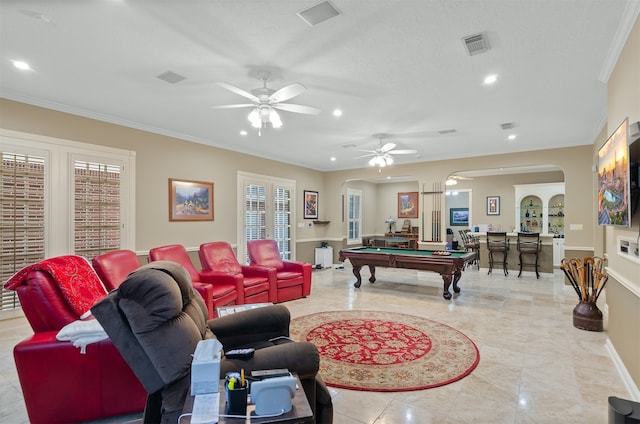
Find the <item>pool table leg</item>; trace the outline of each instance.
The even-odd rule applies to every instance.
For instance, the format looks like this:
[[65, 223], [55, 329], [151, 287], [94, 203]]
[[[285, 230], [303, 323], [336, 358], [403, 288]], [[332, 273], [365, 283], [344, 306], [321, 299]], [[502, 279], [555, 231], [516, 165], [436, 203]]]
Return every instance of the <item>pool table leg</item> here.
[[353, 266], [352, 271], [357, 280], [354, 284], [354, 287], [359, 288], [361, 285], [361, 276], [360, 271], [362, 267], [360, 266]]
[[460, 270], [456, 270], [453, 275], [454, 276], [446, 274], [442, 276], [444, 282], [444, 286], [443, 297], [448, 300], [449, 300], [453, 297], [449, 291], [449, 287], [453, 284], [453, 291], [456, 293], [460, 293], [461, 289], [458, 286], [458, 281], [460, 280], [462, 273]]
[[[353, 266], [352, 272], [357, 279], [358, 280], [354, 283], [354, 287], [359, 288], [361, 285], [361, 273], [360, 273], [362, 266]], [[375, 266], [371, 265], [368, 265], [371, 275], [369, 279], [369, 283], [374, 283], [376, 281], [375, 272]]]
[[444, 283], [443, 297], [448, 300], [452, 298], [452, 296], [450, 292], [449, 293], [449, 288], [452, 282], [452, 276], [447, 274], [443, 274], [442, 276]]

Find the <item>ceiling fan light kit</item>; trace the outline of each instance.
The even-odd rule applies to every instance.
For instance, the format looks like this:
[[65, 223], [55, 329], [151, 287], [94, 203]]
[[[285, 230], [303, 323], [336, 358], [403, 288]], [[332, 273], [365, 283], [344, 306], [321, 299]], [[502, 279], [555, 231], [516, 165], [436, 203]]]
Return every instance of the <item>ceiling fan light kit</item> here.
[[252, 110], [248, 116], [248, 119], [252, 127], [257, 129], [264, 128], [269, 124], [274, 128], [280, 128], [282, 124], [281, 118], [275, 109], [268, 107], [260, 106]]

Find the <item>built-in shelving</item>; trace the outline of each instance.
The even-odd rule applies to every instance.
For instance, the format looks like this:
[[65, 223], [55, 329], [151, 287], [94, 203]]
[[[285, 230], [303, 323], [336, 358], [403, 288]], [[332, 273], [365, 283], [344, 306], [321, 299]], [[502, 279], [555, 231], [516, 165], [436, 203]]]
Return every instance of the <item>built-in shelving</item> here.
[[542, 234], [563, 237], [565, 224], [564, 183], [545, 183], [541, 184], [515, 185], [516, 197], [516, 231], [531, 232], [538, 232]]
[[564, 194], [557, 194], [552, 197], [549, 202], [548, 210], [547, 231], [548, 233], [560, 236], [564, 235], [564, 206]]
[[533, 232], [542, 233], [543, 223], [543, 210], [542, 201], [538, 196], [530, 195], [520, 201], [520, 223], [519, 227], [521, 232]]

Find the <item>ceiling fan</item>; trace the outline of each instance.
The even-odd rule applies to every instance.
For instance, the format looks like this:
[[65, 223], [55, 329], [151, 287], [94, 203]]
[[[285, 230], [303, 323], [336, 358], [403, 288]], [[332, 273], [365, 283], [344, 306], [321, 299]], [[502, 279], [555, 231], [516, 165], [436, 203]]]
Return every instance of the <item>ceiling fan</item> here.
[[303, 93], [306, 89], [302, 84], [298, 83], [291, 84], [277, 90], [267, 87], [267, 82], [270, 77], [270, 73], [266, 72], [261, 74], [261, 79], [263, 83], [262, 87], [254, 89], [249, 92], [227, 83], [218, 81], [218, 85], [234, 93], [251, 100], [253, 103], [223, 105], [213, 107], [220, 109], [252, 107], [253, 109], [249, 115], [248, 118], [252, 126], [259, 129], [264, 128], [269, 124], [274, 128], [278, 128], [282, 126], [282, 122], [279, 115], [275, 109], [304, 114], [317, 114], [321, 111], [312, 107], [284, 102]]
[[380, 173], [381, 168], [392, 164], [394, 160], [392, 155], [401, 154], [414, 154], [418, 151], [414, 149], [397, 150], [393, 150], [396, 146], [396, 144], [392, 142], [388, 142], [383, 145], [383, 140], [388, 139], [387, 134], [377, 134], [373, 136], [379, 138], [379, 147], [372, 150], [358, 150], [368, 153], [355, 158], [371, 157], [368, 163], [371, 166], [378, 166]]
[[473, 178], [469, 177], [460, 176], [454, 175], [450, 175], [447, 179], [445, 183], [445, 185], [450, 186], [458, 184], [458, 181], [467, 180], [473, 180]]

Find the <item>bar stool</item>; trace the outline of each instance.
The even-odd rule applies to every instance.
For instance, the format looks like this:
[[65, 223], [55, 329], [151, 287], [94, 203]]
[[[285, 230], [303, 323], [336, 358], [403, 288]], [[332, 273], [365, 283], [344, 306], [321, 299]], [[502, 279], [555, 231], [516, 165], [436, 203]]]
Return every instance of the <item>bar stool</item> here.
[[502, 264], [505, 277], [508, 274], [507, 265], [507, 258], [509, 247], [509, 241], [506, 232], [487, 232], [487, 248], [489, 252], [489, 269], [488, 274], [491, 274], [494, 264], [494, 254], [502, 254]]
[[470, 234], [469, 228], [464, 230], [459, 230], [459, 233], [466, 251], [471, 251], [476, 254], [475, 258], [473, 262], [479, 270], [480, 266], [480, 243], [478, 237]]
[[[519, 271], [518, 278], [520, 277], [523, 269], [523, 267], [533, 267], [535, 271], [537, 280], [539, 279], [538, 262], [539, 253], [541, 250], [541, 241], [538, 233], [518, 233], [517, 246], [519, 253], [520, 266]], [[524, 258], [527, 254], [535, 257], [535, 263], [524, 263]]]

